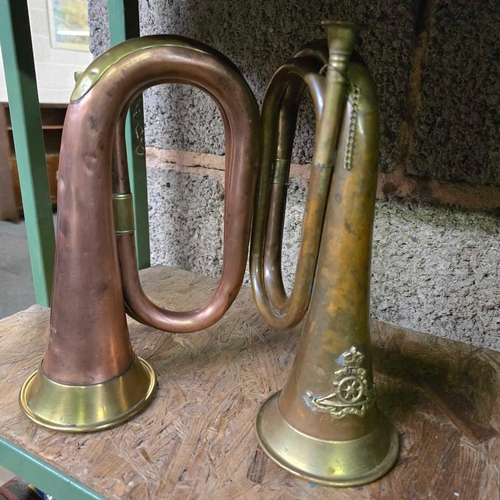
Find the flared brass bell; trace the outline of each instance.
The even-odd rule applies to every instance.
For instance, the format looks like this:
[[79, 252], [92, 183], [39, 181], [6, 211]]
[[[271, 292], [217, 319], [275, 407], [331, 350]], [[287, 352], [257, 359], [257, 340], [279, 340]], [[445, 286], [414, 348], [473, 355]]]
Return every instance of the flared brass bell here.
[[[296, 358], [284, 388], [264, 403], [257, 417], [256, 430], [260, 444], [271, 459], [291, 473], [315, 483], [334, 486], [350, 486], [363, 484], [379, 478], [393, 466], [398, 456], [398, 438], [395, 429], [377, 407], [370, 352], [369, 300], [371, 252], [379, 144], [378, 111], [375, 87], [369, 72], [358, 56], [352, 55], [360, 27], [349, 23], [325, 22], [329, 48], [323, 52], [306, 48], [287, 64], [286, 76], [279, 69], [270, 85], [263, 106], [264, 148], [252, 238], [251, 275], [254, 295], [258, 308], [270, 326], [281, 329], [294, 326], [307, 314]], [[306, 83], [316, 106], [317, 132], [295, 281], [290, 297], [286, 296], [281, 276], [281, 240], [289, 169], [299, 97], [292, 100], [291, 94], [304, 88]], [[323, 68], [328, 64], [325, 78], [316, 68]]]

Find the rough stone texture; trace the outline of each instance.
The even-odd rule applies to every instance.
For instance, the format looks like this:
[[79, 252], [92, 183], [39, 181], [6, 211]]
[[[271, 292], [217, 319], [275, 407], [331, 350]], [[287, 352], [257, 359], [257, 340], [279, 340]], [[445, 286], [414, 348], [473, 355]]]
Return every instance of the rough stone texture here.
[[219, 276], [222, 264], [222, 253], [224, 197], [224, 186], [221, 180], [204, 175], [189, 175], [173, 168], [148, 168], [149, 208], [151, 257], [152, 265], [161, 263], [211, 276]]
[[95, 56], [101, 53], [109, 47], [110, 43], [110, 38], [108, 18], [107, 0], [88, 0], [88, 14], [90, 33], [90, 44], [89, 48], [91, 53]]
[[433, 0], [435, 4], [430, 30], [430, 38], [427, 55], [423, 65], [421, 99], [421, 104], [417, 120], [412, 152], [407, 167], [407, 173], [446, 180], [463, 181], [479, 184], [500, 184], [500, 142], [498, 138], [500, 130], [500, 66], [497, 61], [500, 51], [500, 3], [496, 0]]
[[[267, 85], [274, 71], [306, 42], [325, 36], [319, 22], [325, 18], [353, 20], [366, 24], [361, 52], [372, 70], [379, 89], [382, 127], [381, 168], [386, 171], [395, 169], [400, 125], [406, 111], [405, 104], [415, 29], [422, 0], [409, 0], [405, 2], [394, 0], [376, 0], [369, 2], [306, 0], [283, 1], [253, 0], [238, 2], [183, 0], [176, 1], [158, 0], [140, 0], [142, 34], [172, 33], [191, 37], [211, 45], [229, 57], [239, 67], [261, 103]], [[214, 104], [198, 90], [183, 86], [163, 86], [146, 91], [145, 100], [146, 144], [156, 147], [223, 154], [225, 146], [221, 119]], [[311, 103], [305, 102], [296, 138], [294, 162], [308, 162], [312, 156], [314, 125]], [[105, 0], [90, 0], [89, 17], [92, 30], [92, 53], [97, 54], [109, 46], [109, 34], [106, 27]]]
[[[367, 25], [361, 52], [374, 74], [380, 98], [382, 134], [380, 167], [382, 171], [404, 174], [405, 164], [398, 165], [402, 148], [401, 129], [408, 119], [408, 81], [418, 80], [420, 73], [410, 73], [417, 34], [429, 26], [429, 45], [417, 67], [422, 69], [415, 109], [416, 128], [406, 173], [481, 184], [500, 184], [498, 132], [500, 81], [496, 60], [500, 51], [498, 32], [500, 5], [497, 1], [428, 0], [355, 2], [348, 0], [329, 2], [318, 0], [223, 2], [216, 0], [140, 0], [142, 34], [169, 33], [193, 37], [220, 50], [237, 64], [260, 102], [273, 71], [305, 42], [323, 36], [318, 22], [323, 18], [355, 19]], [[374, 242], [372, 312], [375, 318], [406, 327], [500, 350], [500, 306], [497, 292], [500, 282], [500, 221], [495, 216], [385, 201], [378, 203]], [[179, 165], [155, 163], [148, 170], [152, 261], [215, 276], [219, 274], [222, 258], [223, 172], [206, 169], [179, 170]], [[215, 106], [200, 92], [187, 86], [157, 87], [145, 92], [146, 143], [154, 147], [224, 154], [222, 123]], [[305, 193], [303, 182], [291, 179], [284, 240], [284, 275], [288, 287], [293, 279]], [[294, 160], [301, 163], [311, 160], [314, 126], [310, 103], [304, 103], [296, 138]], [[109, 43], [105, 0], [91, 0], [89, 7], [93, 54], [100, 53]], [[430, 22], [423, 23], [424, 12], [431, 12]]]
[[[374, 318], [409, 328], [444, 337], [500, 350], [500, 304], [498, 300], [498, 291], [500, 284], [500, 219], [490, 215], [465, 213], [460, 211], [384, 201], [377, 204], [374, 235], [372, 291], [372, 314]], [[152, 260], [152, 264], [167, 264], [218, 277], [222, 260], [222, 234], [223, 190], [220, 173], [205, 168], [206, 175], [178, 172], [175, 165], [163, 165], [149, 166], [148, 171]], [[299, 242], [305, 195], [305, 189], [297, 179], [291, 179], [284, 237], [283, 274], [288, 288], [292, 285]]]
[[500, 285], [500, 219], [491, 215], [465, 213], [457, 210], [393, 203], [389, 202], [377, 203], [374, 236], [372, 298], [373, 315], [378, 319], [456, 340], [490, 347], [500, 350], [500, 307], [498, 290]]

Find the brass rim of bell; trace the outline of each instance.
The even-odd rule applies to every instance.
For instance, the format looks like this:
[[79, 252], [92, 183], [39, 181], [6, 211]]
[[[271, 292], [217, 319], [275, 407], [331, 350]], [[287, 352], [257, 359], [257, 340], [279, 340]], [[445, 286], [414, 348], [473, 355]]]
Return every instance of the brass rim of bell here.
[[21, 389], [19, 400], [22, 409], [31, 420], [38, 424], [50, 429], [75, 433], [100, 431], [120, 424], [128, 420], [142, 410], [150, 401], [153, 396], [156, 383], [156, 377], [150, 364], [141, 358], [137, 356], [132, 366], [122, 375], [104, 383], [93, 385], [78, 386], [62, 384], [53, 381], [46, 377], [41, 367], [28, 378]]

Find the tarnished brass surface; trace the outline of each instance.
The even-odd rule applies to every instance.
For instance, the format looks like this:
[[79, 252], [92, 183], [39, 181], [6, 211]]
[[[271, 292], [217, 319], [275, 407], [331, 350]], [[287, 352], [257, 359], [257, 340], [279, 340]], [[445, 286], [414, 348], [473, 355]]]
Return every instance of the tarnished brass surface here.
[[[98, 57], [79, 77], [66, 115], [62, 139], [58, 180], [58, 215], [56, 239], [56, 255], [50, 324], [50, 340], [39, 371], [23, 391], [23, 410], [36, 422], [70, 431], [101, 429], [133, 414], [139, 401], [145, 404], [149, 400], [151, 388], [148, 384], [133, 384], [131, 397], [121, 398], [122, 388], [115, 382], [128, 373], [135, 359], [126, 322], [125, 309], [136, 319], [159, 329], [180, 333], [197, 331], [210, 326], [220, 319], [234, 300], [242, 284], [247, 258], [260, 147], [260, 118], [255, 98], [239, 71], [226, 57], [206, 45], [178, 36], [155, 36], [126, 41]], [[125, 116], [133, 98], [149, 87], [166, 83], [180, 83], [192, 85], [206, 92], [218, 106], [225, 126], [226, 152], [225, 208], [224, 219], [224, 262], [219, 287], [200, 309], [188, 311], [170, 311], [159, 308], [143, 293], [137, 269], [133, 233], [133, 221], [124, 133]], [[89, 397], [67, 396], [62, 406], [55, 401], [60, 394], [93, 394]], [[82, 386], [89, 389], [62, 389]], [[119, 403], [117, 411], [111, 410]]]
[[382, 476], [392, 467], [398, 456], [399, 444], [397, 435], [392, 425], [381, 412], [378, 416], [378, 424], [376, 428], [357, 439], [332, 441], [311, 438], [308, 434], [302, 433], [287, 423], [279, 411], [278, 402], [279, 391], [269, 398], [260, 409], [256, 422], [256, 431], [261, 447], [272, 460], [292, 474], [314, 483], [329, 486], [347, 487], [361, 485], [375, 480]]
[[144, 360], [137, 357], [128, 371], [118, 377], [101, 384], [79, 386], [60, 384], [49, 379], [40, 369], [30, 376], [23, 386], [20, 395], [20, 403], [21, 407], [28, 417], [36, 423], [45, 427], [59, 431], [76, 432], [90, 432], [102, 430], [120, 424], [131, 418], [148, 404], [154, 392], [156, 380], [152, 367]]
[[344, 367], [334, 372], [333, 383], [333, 390], [326, 395], [315, 395], [309, 390], [306, 395], [306, 399], [309, 406], [316, 411], [327, 413], [335, 419], [340, 419], [347, 415], [357, 415], [361, 417], [365, 416], [366, 412], [375, 404], [375, 391], [373, 385], [367, 380], [367, 370], [362, 367], [365, 355], [355, 347], [353, 345], [350, 350], [342, 354], [339, 358], [338, 363]]
[[290, 152], [296, 120], [277, 120], [280, 105], [286, 99], [298, 106], [300, 92], [290, 75], [308, 67], [301, 75], [304, 81], [310, 80], [314, 57], [295, 58], [276, 73], [265, 97], [263, 110], [264, 148], [252, 238], [251, 273], [253, 291], [259, 311], [272, 327], [284, 329], [299, 322], [307, 311], [303, 332], [292, 370], [281, 393], [272, 397], [260, 410], [256, 427], [259, 440], [265, 452], [277, 463], [294, 474], [316, 483], [340, 486], [363, 484], [379, 477], [388, 471], [397, 460], [398, 444], [396, 431], [377, 408], [370, 355], [369, 296], [371, 250], [379, 145], [378, 110], [374, 83], [366, 67], [353, 52], [358, 33], [356, 24], [324, 23], [328, 37], [329, 59], [325, 80], [318, 88], [323, 103], [317, 112], [316, 140], [303, 224], [301, 250], [298, 258], [295, 282], [290, 298], [286, 296], [281, 277], [281, 245], [288, 173], [282, 174], [277, 170], [289, 168], [288, 156], [275, 156], [280, 144], [285, 144]]
[[[280, 329], [290, 328], [299, 323], [307, 309], [319, 244], [327, 194], [333, 165], [326, 166], [317, 162], [317, 154], [313, 158], [309, 183], [310, 187], [306, 203], [304, 223], [313, 229], [308, 238], [302, 240], [297, 265], [295, 282], [290, 298], [286, 297], [281, 272], [281, 250], [289, 170], [298, 111], [302, 94], [307, 86], [312, 97], [315, 109], [317, 127], [320, 121], [324, 104], [324, 78], [319, 73], [328, 55], [326, 46], [316, 45], [314, 51], [307, 47], [301, 50], [298, 54], [312, 54], [307, 57], [295, 57], [275, 73], [265, 96], [262, 112], [262, 131], [263, 137], [261, 162], [252, 235], [250, 265], [253, 292], [260, 312], [271, 326]], [[338, 128], [331, 127], [327, 134], [331, 143], [335, 144]], [[343, 88], [337, 91], [337, 98], [343, 100]]]
[[133, 202], [132, 193], [118, 194], [114, 193], [113, 196], [113, 203], [114, 225], [116, 235], [133, 234], [135, 230]]
[[159, 35], [152, 35], [128, 40], [112, 47], [103, 53], [98, 57], [82, 72], [75, 72], [75, 76], [76, 84], [69, 101], [76, 101], [82, 98], [86, 93], [90, 91], [93, 87], [108, 70], [115, 70], [114, 66], [124, 58], [134, 54], [140, 51], [146, 51], [152, 48], [166, 47], [185, 48], [191, 51], [198, 51], [202, 53], [209, 53], [217, 57], [222, 56], [219, 52], [206, 45], [185, 37], [171, 35], [167, 36]]

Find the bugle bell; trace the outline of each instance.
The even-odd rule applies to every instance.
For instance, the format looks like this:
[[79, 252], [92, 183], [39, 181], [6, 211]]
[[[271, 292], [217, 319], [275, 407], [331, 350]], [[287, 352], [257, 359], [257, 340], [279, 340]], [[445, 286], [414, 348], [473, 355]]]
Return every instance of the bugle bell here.
[[[246, 82], [233, 64], [214, 49], [186, 38], [174, 36], [151, 36], [131, 40], [115, 46], [94, 60], [78, 78], [65, 119], [61, 148], [58, 182], [58, 213], [56, 243], [56, 258], [48, 346], [39, 369], [25, 382], [20, 394], [20, 404], [27, 416], [40, 425], [61, 431], [84, 432], [100, 430], [123, 422], [142, 409], [152, 397], [155, 385], [154, 371], [146, 361], [134, 356], [124, 310], [140, 321], [159, 329], [180, 333], [192, 332], [208, 327], [220, 319], [237, 295], [243, 279], [247, 259], [259, 150], [259, 116], [257, 103]], [[224, 225], [224, 261], [219, 286], [207, 303], [198, 310], [177, 312], [163, 310], [148, 299], [141, 286], [136, 265], [132, 208], [124, 146], [123, 129], [126, 114], [132, 100], [147, 87], [164, 83], [181, 83], [195, 86], [211, 96], [220, 110], [225, 127], [226, 149], [226, 186]]]
[[[398, 453], [398, 437], [392, 425], [377, 407], [370, 353], [369, 315], [371, 247], [375, 200], [379, 143], [378, 110], [375, 87], [369, 71], [354, 51], [360, 28], [352, 23], [325, 22], [328, 45], [310, 44], [276, 72], [267, 90], [262, 111], [263, 147], [251, 245], [251, 278], [254, 296], [260, 313], [271, 327], [285, 329], [297, 325], [306, 314], [305, 323], [294, 363], [283, 390], [270, 397], [262, 406], [256, 419], [256, 432], [262, 448], [271, 459], [291, 473], [315, 483], [334, 486], [351, 486], [367, 483], [385, 474], [395, 463]], [[281, 271], [281, 251], [287, 187], [295, 127], [301, 95], [306, 87], [312, 96], [316, 115], [316, 136], [294, 285], [289, 297], [285, 292]]]

